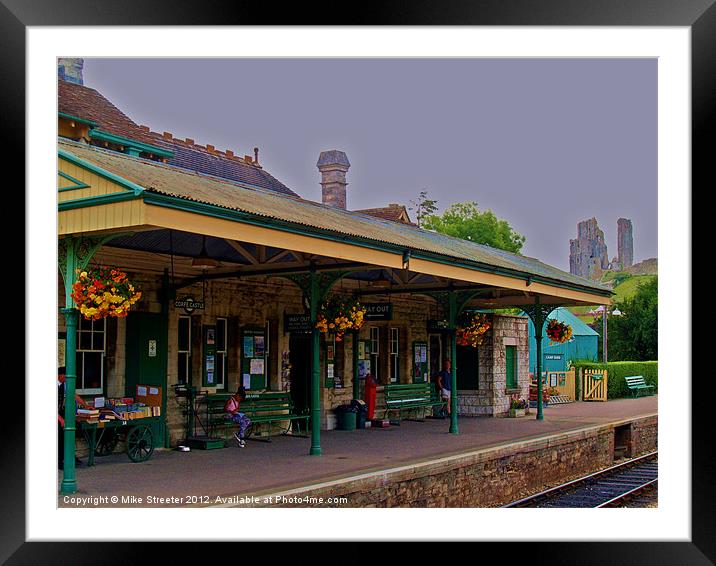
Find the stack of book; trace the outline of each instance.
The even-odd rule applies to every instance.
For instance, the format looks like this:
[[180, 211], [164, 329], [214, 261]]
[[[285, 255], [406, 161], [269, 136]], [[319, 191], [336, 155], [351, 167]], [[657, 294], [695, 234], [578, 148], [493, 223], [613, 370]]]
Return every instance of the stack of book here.
[[99, 409], [90, 409], [78, 408], [76, 412], [76, 420], [86, 422], [91, 424], [99, 422], [100, 413]]

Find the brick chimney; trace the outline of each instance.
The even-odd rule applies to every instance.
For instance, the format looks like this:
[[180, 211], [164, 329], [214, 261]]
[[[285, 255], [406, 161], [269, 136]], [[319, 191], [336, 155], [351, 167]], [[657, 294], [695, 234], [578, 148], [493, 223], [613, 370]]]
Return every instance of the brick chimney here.
[[80, 58], [58, 58], [58, 78], [76, 84], [83, 85], [83, 74], [82, 76], [84, 59]]
[[317, 164], [317, 166], [321, 174], [322, 198], [322, 203], [326, 205], [346, 210], [346, 174], [350, 166], [349, 162], [346, 155], [343, 151], [335, 150], [321, 152]]

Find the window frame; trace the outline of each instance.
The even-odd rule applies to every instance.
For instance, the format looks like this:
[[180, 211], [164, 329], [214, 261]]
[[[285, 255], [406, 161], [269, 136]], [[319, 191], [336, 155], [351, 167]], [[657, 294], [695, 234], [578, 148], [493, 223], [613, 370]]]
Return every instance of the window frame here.
[[[77, 374], [76, 379], [76, 394], [83, 395], [103, 394], [105, 383], [105, 366], [107, 335], [107, 319], [103, 318], [98, 320], [87, 320], [80, 315], [77, 327], [77, 338], [76, 361]], [[85, 353], [93, 354], [100, 353], [100, 388], [88, 388], [84, 387], [85, 381]], [[101, 333], [102, 337], [102, 348], [98, 349], [94, 348], [94, 341], [95, 335]], [[90, 348], [82, 348], [82, 334], [89, 334], [89, 340]], [[101, 331], [95, 330], [95, 324], [101, 322], [103, 327]], [[85, 324], [90, 324], [90, 330], [82, 328]]]
[[[190, 385], [192, 380], [192, 317], [187, 315], [181, 315], [178, 317], [177, 328], [177, 382]], [[187, 346], [187, 349], [181, 349], [181, 324], [184, 319], [187, 323], [187, 329], [188, 333], [186, 342]], [[182, 382], [180, 375], [181, 360], [182, 355], [186, 356], [184, 364], [186, 379]]]
[[[217, 389], [225, 390], [228, 382], [228, 336], [229, 322], [227, 317], [217, 317], [216, 322], [216, 340], [217, 340], [215, 353], [217, 360], [221, 357], [222, 361], [221, 383], [217, 380], [218, 372], [214, 375], [216, 380], [215, 385]], [[220, 325], [224, 325], [223, 336], [223, 346], [217, 342], [220, 335], [219, 330]]]
[[399, 357], [400, 345], [399, 346], [400, 338], [399, 327], [389, 327], [389, 362], [388, 366], [389, 372], [389, 383], [398, 383], [400, 380], [400, 361]]
[[376, 326], [369, 327], [370, 358], [371, 362], [371, 373], [376, 381], [380, 382], [379, 369], [380, 343], [380, 327]]

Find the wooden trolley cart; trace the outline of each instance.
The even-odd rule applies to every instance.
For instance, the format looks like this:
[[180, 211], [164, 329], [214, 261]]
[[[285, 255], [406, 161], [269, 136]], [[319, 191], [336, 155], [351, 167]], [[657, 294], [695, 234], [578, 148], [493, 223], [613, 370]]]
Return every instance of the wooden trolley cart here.
[[135, 462], [142, 462], [147, 460], [151, 457], [154, 450], [154, 440], [152, 430], [152, 425], [158, 422], [161, 417], [152, 416], [127, 420], [110, 420], [97, 423], [91, 423], [84, 421], [78, 421], [78, 427], [83, 433], [89, 448], [88, 466], [94, 466], [94, 456], [104, 456], [112, 453], [120, 440], [124, 440], [126, 444], [126, 451], [129, 459]]

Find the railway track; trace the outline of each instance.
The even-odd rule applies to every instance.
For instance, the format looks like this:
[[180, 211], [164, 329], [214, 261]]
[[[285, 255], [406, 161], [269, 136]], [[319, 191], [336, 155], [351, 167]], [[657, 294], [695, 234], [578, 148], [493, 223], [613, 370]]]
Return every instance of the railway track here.
[[658, 480], [658, 452], [654, 452], [577, 479], [508, 504], [502, 507], [516, 507], [589, 508], [638, 506], [638, 502], [654, 497]]

